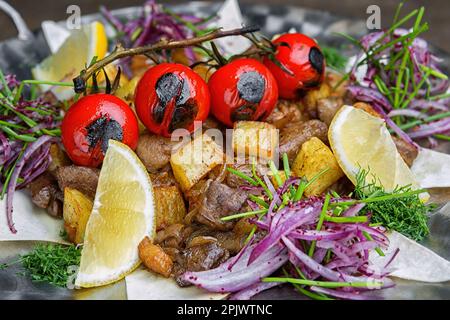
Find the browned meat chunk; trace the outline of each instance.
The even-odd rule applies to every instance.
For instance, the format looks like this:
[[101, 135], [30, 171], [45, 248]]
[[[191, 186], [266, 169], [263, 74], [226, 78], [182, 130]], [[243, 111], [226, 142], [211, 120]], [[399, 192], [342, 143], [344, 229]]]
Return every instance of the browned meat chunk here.
[[213, 117], [209, 117], [203, 122], [202, 127], [203, 125], [203, 130], [214, 129], [222, 130], [226, 127], [225, 126]]
[[220, 219], [223, 217], [238, 212], [243, 205], [247, 198], [247, 194], [241, 190], [231, 188], [224, 184], [213, 180], [206, 191], [205, 196], [199, 207], [198, 212], [195, 218], [198, 222], [216, 230], [220, 230], [224, 231], [229, 230], [233, 227], [234, 223], [232, 222], [225, 222]]
[[418, 155], [418, 150], [414, 147], [402, 139], [393, 136], [393, 140], [396, 146], [398, 151], [405, 162], [410, 168]]
[[164, 252], [164, 251], [160, 246], [152, 244], [149, 238], [145, 237], [138, 246], [139, 256], [143, 263], [148, 269], [164, 276], [165, 277], [169, 277], [172, 271], [173, 262], [170, 256]]
[[300, 111], [303, 107], [299, 101], [279, 100], [273, 112], [269, 116], [266, 121], [272, 124], [277, 128], [280, 129], [293, 122], [296, 122], [309, 120], [308, 113]]
[[187, 249], [183, 252], [183, 256], [185, 260], [185, 269], [188, 271], [202, 271], [217, 267], [229, 257], [229, 253], [216, 242], [210, 242], [200, 245], [191, 247]]
[[148, 133], [140, 136], [137, 147], [136, 153], [143, 163], [149, 172], [155, 172], [163, 168], [169, 164], [172, 148], [175, 143], [168, 138]]
[[317, 110], [319, 119], [329, 126], [331, 122], [338, 110], [342, 107], [343, 103], [343, 102], [342, 98], [338, 97], [334, 97], [332, 96], [330, 97], [318, 100], [317, 105]]
[[309, 120], [311, 121], [297, 123], [285, 128], [280, 131], [280, 145], [279, 147], [280, 157], [285, 153], [287, 153], [289, 159], [290, 165], [293, 162], [302, 144], [308, 140], [312, 137], [316, 137], [325, 142], [327, 142], [327, 135], [328, 129], [326, 124], [318, 120]]
[[238, 253], [243, 247], [247, 238], [249, 233], [243, 233], [239, 234], [234, 232], [234, 229], [233, 231], [223, 232], [217, 232], [213, 235], [216, 237], [217, 241], [222, 247], [230, 252], [230, 254], [234, 255]]
[[94, 198], [98, 182], [99, 175], [100, 169], [78, 166], [72, 165], [70, 166], [61, 167], [56, 170], [56, 176], [60, 190], [64, 190], [67, 186], [68, 187], [75, 189], [92, 198]]
[[182, 224], [173, 224], [162, 230], [158, 231], [157, 235], [155, 239], [155, 243], [159, 244], [165, 248], [175, 248], [179, 249], [184, 247], [184, 244], [192, 232], [192, 227], [187, 227]]
[[175, 255], [175, 261], [173, 269], [173, 274], [179, 286], [183, 287], [191, 284], [184, 281], [179, 276], [188, 271], [205, 271], [217, 267], [228, 259], [230, 255], [228, 251], [221, 247], [219, 243], [215, 241], [211, 241], [206, 243], [188, 248], [181, 252], [170, 252]]
[[217, 242], [217, 239], [211, 236], [203, 235], [205, 236], [197, 236], [192, 238], [186, 245], [186, 247], [187, 249], [198, 246], [205, 245], [215, 242]]
[[28, 185], [28, 189], [30, 190], [32, 198], [32, 202], [36, 205], [41, 208], [47, 209], [49, 214], [55, 217], [62, 217], [62, 202], [63, 196], [61, 191], [59, 190], [57, 182], [53, 175], [48, 172], [46, 172]]
[[[245, 180], [236, 175], [232, 173], [228, 173], [226, 177], [225, 183], [230, 187], [233, 188], [237, 188], [245, 184], [249, 184]], [[252, 165], [250, 164], [234, 164], [230, 167], [245, 174], [248, 176], [252, 177], [253, 173], [252, 172]], [[256, 174], [261, 177], [269, 172], [268, 166], [265, 164], [257, 163], [255, 167], [256, 171]]]
[[167, 187], [172, 186], [177, 184], [176, 180], [175, 179], [171, 170], [167, 171], [154, 173], [150, 173], [150, 177], [152, 182], [153, 187]]

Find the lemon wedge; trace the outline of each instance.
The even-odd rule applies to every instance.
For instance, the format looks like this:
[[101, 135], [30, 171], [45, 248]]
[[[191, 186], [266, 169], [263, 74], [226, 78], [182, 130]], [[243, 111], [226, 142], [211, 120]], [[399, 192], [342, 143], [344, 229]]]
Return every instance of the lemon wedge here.
[[350, 180], [356, 185], [356, 176], [361, 169], [369, 170], [366, 183], [371, 183], [375, 177], [377, 182], [388, 191], [392, 191], [398, 186], [402, 186], [411, 185], [412, 189], [419, 189], [419, 186], [415, 179], [414, 175], [399, 154], [383, 119], [377, 118], [362, 110], [349, 106], [343, 106], [337, 113], [333, 119], [329, 129], [328, 135], [331, 147], [336, 158], [340, 166]]
[[[56, 82], [71, 82], [74, 77], [78, 75], [81, 70], [92, 61], [93, 57], [97, 57], [97, 59], [101, 59], [106, 55], [108, 43], [104, 25], [96, 21], [89, 24], [85, 25], [79, 30], [74, 30], [55, 54], [51, 55], [32, 69], [32, 75], [36, 80]], [[62, 87], [58, 86], [52, 87], [48, 85], [41, 85], [42, 91], [51, 90], [59, 100], [66, 100], [71, 98], [74, 94], [73, 88], [69, 87]]]
[[97, 190], [91, 215], [87, 224], [79, 271], [75, 283], [79, 287], [92, 287], [104, 285], [115, 282], [123, 278], [139, 266], [138, 244], [146, 236], [153, 238], [155, 230], [155, 214], [153, 188], [148, 174], [144, 166], [132, 150], [128, 146], [110, 139], [108, 151], [105, 156], [99, 179]]

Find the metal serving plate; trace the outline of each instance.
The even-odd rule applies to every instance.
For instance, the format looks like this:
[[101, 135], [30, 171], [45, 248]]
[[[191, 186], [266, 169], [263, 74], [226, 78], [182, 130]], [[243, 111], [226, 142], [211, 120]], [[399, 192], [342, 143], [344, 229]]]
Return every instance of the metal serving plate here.
[[[316, 38], [320, 43], [337, 47], [342, 46], [346, 43], [341, 36], [335, 36], [335, 32], [342, 32], [357, 37], [361, 36], [367, 32], [364, 21], [345, 19], [326, 12], [287, 6], [249, 5], [242, 5], [242, 11], [247, 25], [258, 25], [266, 35], [270, 35], [285, 32], [292, 28]], [[34, 283], [28, 278], [17, 274], [23, 271], [19, 266], [14, 266], [0, 272], [0, 299], [127, 299], [124, 281], [108, 286], [95, 289], [83, 290], [70, 290], [59, 288], [46, 284]], [[17, 74], [20, 79], [30, 78], [30, 67], [39, 62], [49, 54], [49, 50], [40, 29], [28, 40], [11, 39], [0, 43], [0, 67], [4, 72]], [[433, 214], [429, 222], [431, 235], [423, 244], [450, 261], [450, 201], [450, 190], [440, 189], [431, 191], [433, 200], [441, 204], [439, 209]], [[450, 299], [450, 283], [422, 283], [396, 279], [396, 287], [378, 292], [381, 297], [388, 299]], [[1, 242], [0, 247], [0, 263], [14, 261], [19, 254], [29, 251], [36, 244], [29, 242]], [[268, 300], [304, 299], [290, 287], [285, 286], [263, 292], [254, 298]], [[181, 10], [194, 13], [201, 13], [207, 15], [217, 11], [219, 7], [218, 3], [192, 2], [188, 4], [170, 6], [175, 10]], [[113, 12], [118, 16], [132, 16], [139, 13], [140, 8], [124, 8]], [[443, 66], [446, 71], [450, 70], [450, 55], [438, 49], [434, 49], [438, 55], [444, 59]], [[83, 17], [85, 22], [98, 19], [100, 15], [91, 15]], [[450, 153], [450, 145], [441, 145], [439, 151]]]

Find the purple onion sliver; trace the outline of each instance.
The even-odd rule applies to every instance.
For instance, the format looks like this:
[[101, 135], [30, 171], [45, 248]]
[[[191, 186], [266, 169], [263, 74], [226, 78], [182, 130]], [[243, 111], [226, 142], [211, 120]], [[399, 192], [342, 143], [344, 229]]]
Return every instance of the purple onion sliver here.
[[324, 294], [338, 298], [350, 300], [368, 300], [375, 299], [375, 297], [369, 297], [365, 295], [361, 294], [357, 291], [351, 292], [346, 292], [340, 291], [333, 289], [324, 288], [322, 287], [312, 286], [310, 289], [315, 292]]
[[259, 256], [272, 247], [278, 243], [282, 237], [288, 234], [295, 229], [313, 217], [317, 217], [320, 212], [320, 207], [315, 207], [311, 212], [307, 212], [306, 209], [303, 210], [287, 219], [283, 224], [279, 225], [273, 230], [262, 240], [256, 245], [251, 254], [249, 260], [249, 264], [255, 261]]
[[409, 137], [414, 138], [422, 138], [430, 136], [436, 134], [443, 133], [450, 130], [450, 117], [448, 117], [428, 124], [420, 125], [417, 130], [409, 132], [408, 133]]
[[279, 285], [279, 283], [273, 282], [260, 282], [254, 284], [249, 287], [242, 290], [233, 294], [229, 297], [229, 300], [248, 300], [254, 296], [264, 291], [277, 286]]
[[17, 231], [14, 226], [12, 215], [13, 211], [13, 202], [14, 192], [16, 188], [17, 183], [17, 179], [19, 178], [21, 171], [25, 163], [41, 146], [54, 140], [54, 138], [47, 136], [42, 136], [28, 146], [24, 153], [22, 157], [15, 167], [7, 190], [6, 213], [8, 226], [11, 232], [15, 234]]

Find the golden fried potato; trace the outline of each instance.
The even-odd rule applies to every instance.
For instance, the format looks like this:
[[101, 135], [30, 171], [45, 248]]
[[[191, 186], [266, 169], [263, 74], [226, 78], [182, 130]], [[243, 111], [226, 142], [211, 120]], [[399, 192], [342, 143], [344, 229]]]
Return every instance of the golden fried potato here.
[[238, 157], [242, 157], [245, 156], [268, 160], [273, 159], [276, 155], [276, 149], [278, 145], [278, 131], [275, 126], [266, 122], [252, 121], [239, 121], [234, 124], [232, 139], [233, 150]]
[[186, 214], [186, 209], [182, 194], [177, 186], [158, 186], [154, 188], [154, 192], [156, 211], [156, 229], [157, 231], [165, 228], [170, 225], [178, 223], [182, 223], [184, 218]]
[[175, 178], [183, 191], [187, 191], [206, 175], [215, 167], [224, 162], [224, 154], [222, 148], [212, 140], [212, 138], [206, 134], [202, 134], [180, 148], [171, 155], [170, 162]]
[[165, 277], [169, 277], [171, 273], [173, 265], [172, 259], [164, 251], [159, 245], [153, 245], [149, 237], [145, 237], [138, 246], [139, 256], [143, 263], [148, 269]]
[[48, 170], [52, 172], [59, 168], [60, 167], [67, 166], [71, 164], [71, 162], [66, 153], [60, 148], [58, 144], [54, 143], [50, 145], [50, 155], [52, 160], [49, 166]]
[[92, 210], [93, 205], [93, 201], [88, 197], [79, 191], [78, 190], [66, 187], [64, 190], [63, 217], [64, 219], [64, 227], [67, 233], [69, 241], [78, 244], [83, 243], [86, 226]]
[[293, 164], [292, 171], [296, 176], [303, 177], [310, 181], [312, 179], [324, 170], [328, 169], [329, 170], [319, 176], [317, 180], [310, 185], [305, 191], [305, 196], [320, 195], [329, 187], [342, 177], [344, 174], [337, 162], [331, 150], [319, 139], [315, 137], [313, 137], [305, 142], [302, 146]]

